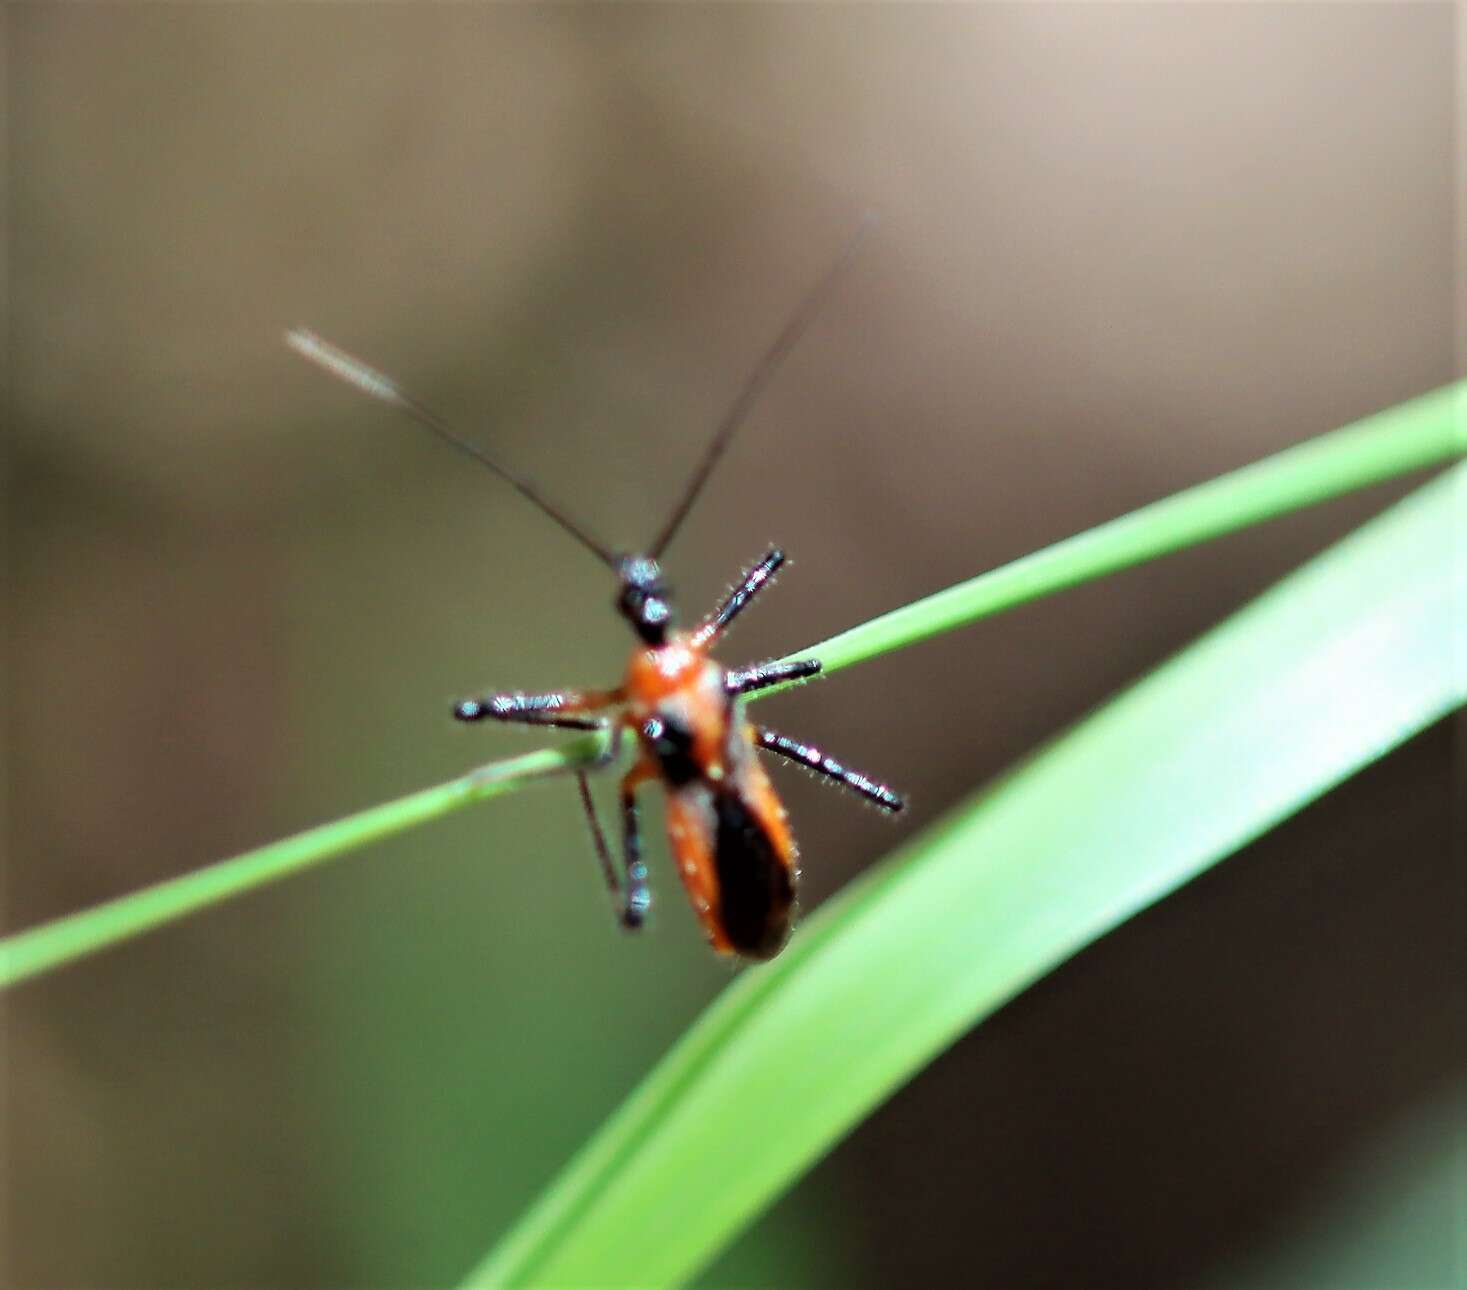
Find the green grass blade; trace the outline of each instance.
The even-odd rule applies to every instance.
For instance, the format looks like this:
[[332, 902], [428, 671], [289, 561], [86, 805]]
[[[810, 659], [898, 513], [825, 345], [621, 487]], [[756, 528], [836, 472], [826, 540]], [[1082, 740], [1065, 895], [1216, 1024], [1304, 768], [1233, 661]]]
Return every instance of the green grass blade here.
[[600, 743], [591, 737], [555, 750], [543, 750], [493, 763], [454, 780], [416, 792], [88, 909], [20, 932], [0, 942], [0, 990], [243, 893], [255, 890], [299, 871], [449, 813], [475, 801], [483, 801], [560, 770], [570, 762], [593, 760]]
[[1305, 566], [841, 893], [804, 925], [781, 960], [744, 973], [702, 1017], [471, 1276], [471, 1285], [670, 1285], [694, 1275], [732, 1236], [892, 1091], [961, 1034], [1076, 951], [1277, 823], [1467, 700], [1467, 564], [1459, 553], [1467, 466], [1459, 466]]
[[1467, 383], [1446, 386], [1132, 512], [980, 576], [869, 621], [804, 651], [821, 657], [826, 675], [1066, 588], [1183, 549], [1467, 452]]
[[[1440, 389], [1146, 507], [886, 615], [799, 653], [818, 653], [827, 674], [1077, 584], [1371, 484], [1450, 459], [1467, 451], [1467, 381]], [[56, 967], [475, 802], [510, 791], [535, 778], [593, 758], [596, 746], [584, 741], [499, 762], [455, 779], [0, 940], [0, 990]]]

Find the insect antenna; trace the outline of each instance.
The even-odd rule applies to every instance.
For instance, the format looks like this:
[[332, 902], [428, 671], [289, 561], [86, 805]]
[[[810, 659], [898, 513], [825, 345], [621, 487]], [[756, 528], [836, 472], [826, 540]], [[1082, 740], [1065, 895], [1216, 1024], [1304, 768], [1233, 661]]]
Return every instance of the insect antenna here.
[[714, 433], [680, 500], [650, 548], [649, 554], [654, 559], [659, 558], [683, 523], [711, 474], [754, 404], [784, 360], [815, 318], [854, 257], [875, 218], [869, 213], [862, 218], [857, 230], [836, 262], [806, 295], [768, 349], [761, 357]]
[[543, 497], [533, 484], [496, 461], [481, 449], [459, 436], [443, 418], [400, 387], [395, 381], [307, 329], [297, 328], [285, 333], [286, 344], [301, 356], [337, 378], [367, 394], [398, 409], [450, 445], [485, 466], [543, 512], [609, 566], [616, 567], [615, 557], [606, 547], [592, 538], [556, 506]]

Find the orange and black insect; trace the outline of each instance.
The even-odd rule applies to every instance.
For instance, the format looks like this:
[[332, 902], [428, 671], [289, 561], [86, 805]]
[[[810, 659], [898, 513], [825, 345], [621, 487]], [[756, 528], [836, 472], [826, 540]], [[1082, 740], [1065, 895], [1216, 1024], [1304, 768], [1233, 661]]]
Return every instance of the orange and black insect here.
[[784, 808], [755, 753], [760, 748], [797, 762], [892, 814], [904, 808], [900, 795], [808, 745], [747, 721], [741, 696], [773, 685], [812, 676], [822, 668], [818, 659], [806, 658], [726, 670], [709, 653], [719, 637], [767, 584], [786, 558], [774, 548], [747, 572], [716, 611], [692, 631], [679, 630], [659, 561], [762, 387], [810, 321], [854, 249], [854, 245], [810, 293], [758, 364], [715, 434], [681, 499], [645, 554], [618, 556], [596, 541], [528, 483], [455, 434], [442, 419], [388, 378], [305, 330], [289, 333], [290, 346], [328, 371], [404, 412], [446, 441], [490, 468], [614, 570], [620, 584], [615, 606], [639, 638], [620, 685], [609, 689], [541, 693], [503, 692], [465, 700], [453, 706], [454, 718], [467, 722], [488, 720], [613, 733], [613, 755], [624, 731], [633, 732], [637, 758], [620, 783], [623, 863], [619, 874], [595, 811], [585, 771], [577, 771], [579, 790], [601, 866], [625, 928], [640, 928], [651, 905], [635, 798], [638, 786], [656, 780], [668, 791], [667, 826], [671, 850], [690, 900], [715, 950], [765, 960], [780, 952], [790, 931], [796, 897], [797, 851]]

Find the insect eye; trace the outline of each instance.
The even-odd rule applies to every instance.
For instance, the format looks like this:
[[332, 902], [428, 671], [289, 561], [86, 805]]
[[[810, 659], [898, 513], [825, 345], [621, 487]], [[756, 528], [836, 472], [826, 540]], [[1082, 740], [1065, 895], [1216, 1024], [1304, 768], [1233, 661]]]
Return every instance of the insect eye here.
[[638, 583], [630, 580], [624, 583], [615, 603], [618, 610], [649, 643], [657, 644], [661, 642], [672, 620], [672, 609], [660, 580]]

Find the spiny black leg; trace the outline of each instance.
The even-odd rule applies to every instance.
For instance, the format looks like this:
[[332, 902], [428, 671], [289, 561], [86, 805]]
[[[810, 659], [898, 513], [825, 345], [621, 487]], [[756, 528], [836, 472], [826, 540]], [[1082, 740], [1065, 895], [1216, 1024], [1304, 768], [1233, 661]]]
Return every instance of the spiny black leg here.
[[731, 671], [725, 676], [725, 689], [732, 694], [746, 694], [788, 681], [803, 679], [819, 673], [823, 664], [817, 659], [803, 659], [786, 662], [768, 663]]
[[878, 783], [825, 755], [816, 747], [804, 744], [761, 726], [757, 731], [757, 740], [761, 747], [805, 766], [860, 795], [881, 809], [893, 813], [901, 811], [905, 805], [904, 799], [888, 787]]
[[719, 635], [737, 616], [769, 581], [786, 559], [782, 551], [776, 548], [770, 550], [759, 562], [745, 573], [740, 583], [719, 608], [695, 633], [695, 640], [700, 645], [705, 645]]
[[621, 917], [623, 925], [630, 930], [641, 927], [650, 908], [651, 900], [646, 867], [642, 859], [638, 813], [633, 785], [624, 781], [621, 789], [624, 835], [624, 855], [626, 880]]
[[584, 730], [603, 730], [608, 723], [603, 719], [569, 714], [603, 706], [606, 696], [568, 692], [531, 694], [517, 693], [497, 693], [481, 698], [466, 699], [454, 705], [453, 715], [458, 721], [471, 722], [492, 720], [532, 725]]

